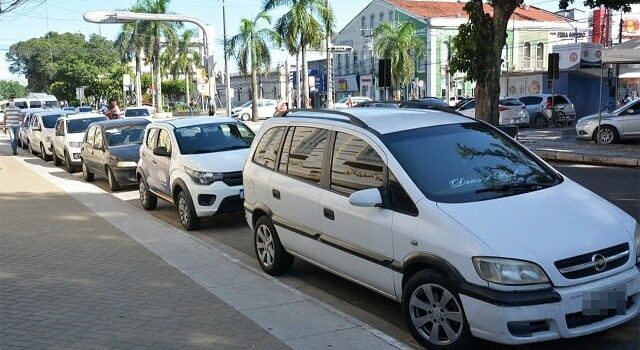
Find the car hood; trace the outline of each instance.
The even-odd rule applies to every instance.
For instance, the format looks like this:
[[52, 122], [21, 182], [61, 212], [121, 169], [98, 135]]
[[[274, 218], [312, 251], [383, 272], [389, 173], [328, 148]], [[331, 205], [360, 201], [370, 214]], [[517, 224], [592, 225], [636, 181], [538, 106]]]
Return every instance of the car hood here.
[[209, 172], [235, 172], [242, 171], [245, 162], [250, 148], [246, 149], [242, 149], [222, 152], [216, 152], [203, 154], [187, 155], [182, 155], [184, 166], [196, 171]]
[[72, 133], [66, 135], [66, 141], [69, 142], [82, 142], [84, 139], [84, 133]]
[[439, 208], [482, 240], [501, 257], [513, 258], [532, 261], [542, 266], [555, 285], [567, 285], [575, 283], [562, 277], [554, 266], [555, 261], [595, 251], [604, 248], [627, 242], [631, 245], [635, 221], [627, 214], [602, 198], [572, 181], [566, 178], [561, 184], [545, 189], [517, 195], [479, 202], [454, 204], [446, 203], [438, 203]]
[[130, 145], [113, 147], [109, 149], [112, 155], [121, 160], [126, 161], [132, 161], [137, 162], [139, 159], [139, 155], [140, 145]]
[[594, 120], [596, 121], [601, 118], [604, 120], [613, 118], [618, 116], [617, 115], [609, 113], [602, 113], [601, 116], [598, 114], [594, 114], [588, 115], [579, 119], [578, 121], [579, 123], [583, 123], [588, 122]]

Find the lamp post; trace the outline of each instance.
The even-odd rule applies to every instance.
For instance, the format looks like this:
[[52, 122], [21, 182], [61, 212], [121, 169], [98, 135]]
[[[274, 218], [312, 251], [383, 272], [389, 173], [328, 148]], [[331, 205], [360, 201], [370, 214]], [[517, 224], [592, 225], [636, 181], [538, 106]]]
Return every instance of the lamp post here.
[[226, 14], [226, 9], [225, 0], [222, 0], [223, 16], [223, 24], [224, 58], [225, 74], [226, 96], [226, 116], [229, 117], [231, 116], [231, 99], [230, 90], [231, 92], [230, 84], [230, 80], [228, 63], [227, 40]]
[[[129, 22], [144, 21], [159, 21], [182, 22], [189, 22], [194, 24], [201, 28], [205, 37], [205, 65], [209, 80], [208, 88], [209, 98], [215, 109], [215, 94], [216, 90], [215, 83], [214, 60], [214, 42], [213, 37], [209, 32], [208, 26], [203, 22], [195, 17], [173, 14], [140, 13], [129, 11], [88, 11], [83, 16], [84, 20], [88, 22], [102, 24], [120, 24]], [[227, 86], [227, 95], [229, 95], [229, 86]], [[157, 101], [159, 105], [161, 101]]]

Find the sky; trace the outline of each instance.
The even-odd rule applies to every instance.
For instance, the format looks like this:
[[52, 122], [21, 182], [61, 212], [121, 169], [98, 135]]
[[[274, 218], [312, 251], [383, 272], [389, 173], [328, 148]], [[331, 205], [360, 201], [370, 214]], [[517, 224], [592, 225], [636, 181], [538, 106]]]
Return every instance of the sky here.
[[[93, 10], [103, 10], [126, 9], [132, 6], [136, 0], [31, 0], [12, 12], [0, 15], [0, 79], [14, 79], [26, 84], [26, 78], [13, 75], [8, 71], [8, 64], [5, 59], [5, 55], [12, 44], [35, 37], [39, 37], [50, 31], [84, 33], [87, 37], [91, 34], [100, 34], [112, 40], [116, 37], [122, 25], [112, 24], [96, 24], [85, 22], [82, 17], [83, 13]], [[222, 63], [222, 0], [172, 0], [170, 7], [171, 12], [199, 18], [214, 28], [216, 39], [216, 60]], [[250, 18], [259, 12], [263, 0], [226, 0], [227, 30], [228, 38], [235, 34], [241, 18]], [[336, 14], [337, 30], [343, 27], [371, 1], [369, 0], [329, 0]], [[554, 11], [557, 10], [558, 0], [532, 0], [530, 4]], [[272, 63], [283, 62], [287, 59], [287, 54], [276, 49], [272, 53]], [[274, 12], [274, 21], [284, 10]], [[236, 71], [232, 61], [230, 61], [230, 71]], [[185, 25], [185, 29], [193, 26]]]

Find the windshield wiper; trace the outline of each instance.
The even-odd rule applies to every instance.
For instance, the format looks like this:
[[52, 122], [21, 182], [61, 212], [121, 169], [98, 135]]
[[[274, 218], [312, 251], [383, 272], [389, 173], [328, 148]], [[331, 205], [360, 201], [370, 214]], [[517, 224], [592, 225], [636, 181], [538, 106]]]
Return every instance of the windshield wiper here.
[[513, 183], [510, 184], [495, 186], [485, 188], [476, 190], [475, 193], [492, 192], [500, 192], [516, 190], [537, 190], [553, 186], [551, 184], [539, 183]]

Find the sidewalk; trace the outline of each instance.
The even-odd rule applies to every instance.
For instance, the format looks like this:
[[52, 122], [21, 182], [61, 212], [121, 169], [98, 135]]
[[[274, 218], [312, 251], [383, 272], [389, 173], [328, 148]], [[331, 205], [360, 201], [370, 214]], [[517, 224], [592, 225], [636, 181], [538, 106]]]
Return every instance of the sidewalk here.
[[634, 140], [624, 141], [620, 143], [609, 145], [600, 145], [591, 141], [577, 140], [575, 134], [575, 130], [572, 126], [568, 128], [545, 128], [541, 129], [527, 128], [520, 128], [518, 136], [518, 141], [533, 151], [542, 158], [548, 161], [560, 161], [611, 166], [640, 167], [640, 143]]

